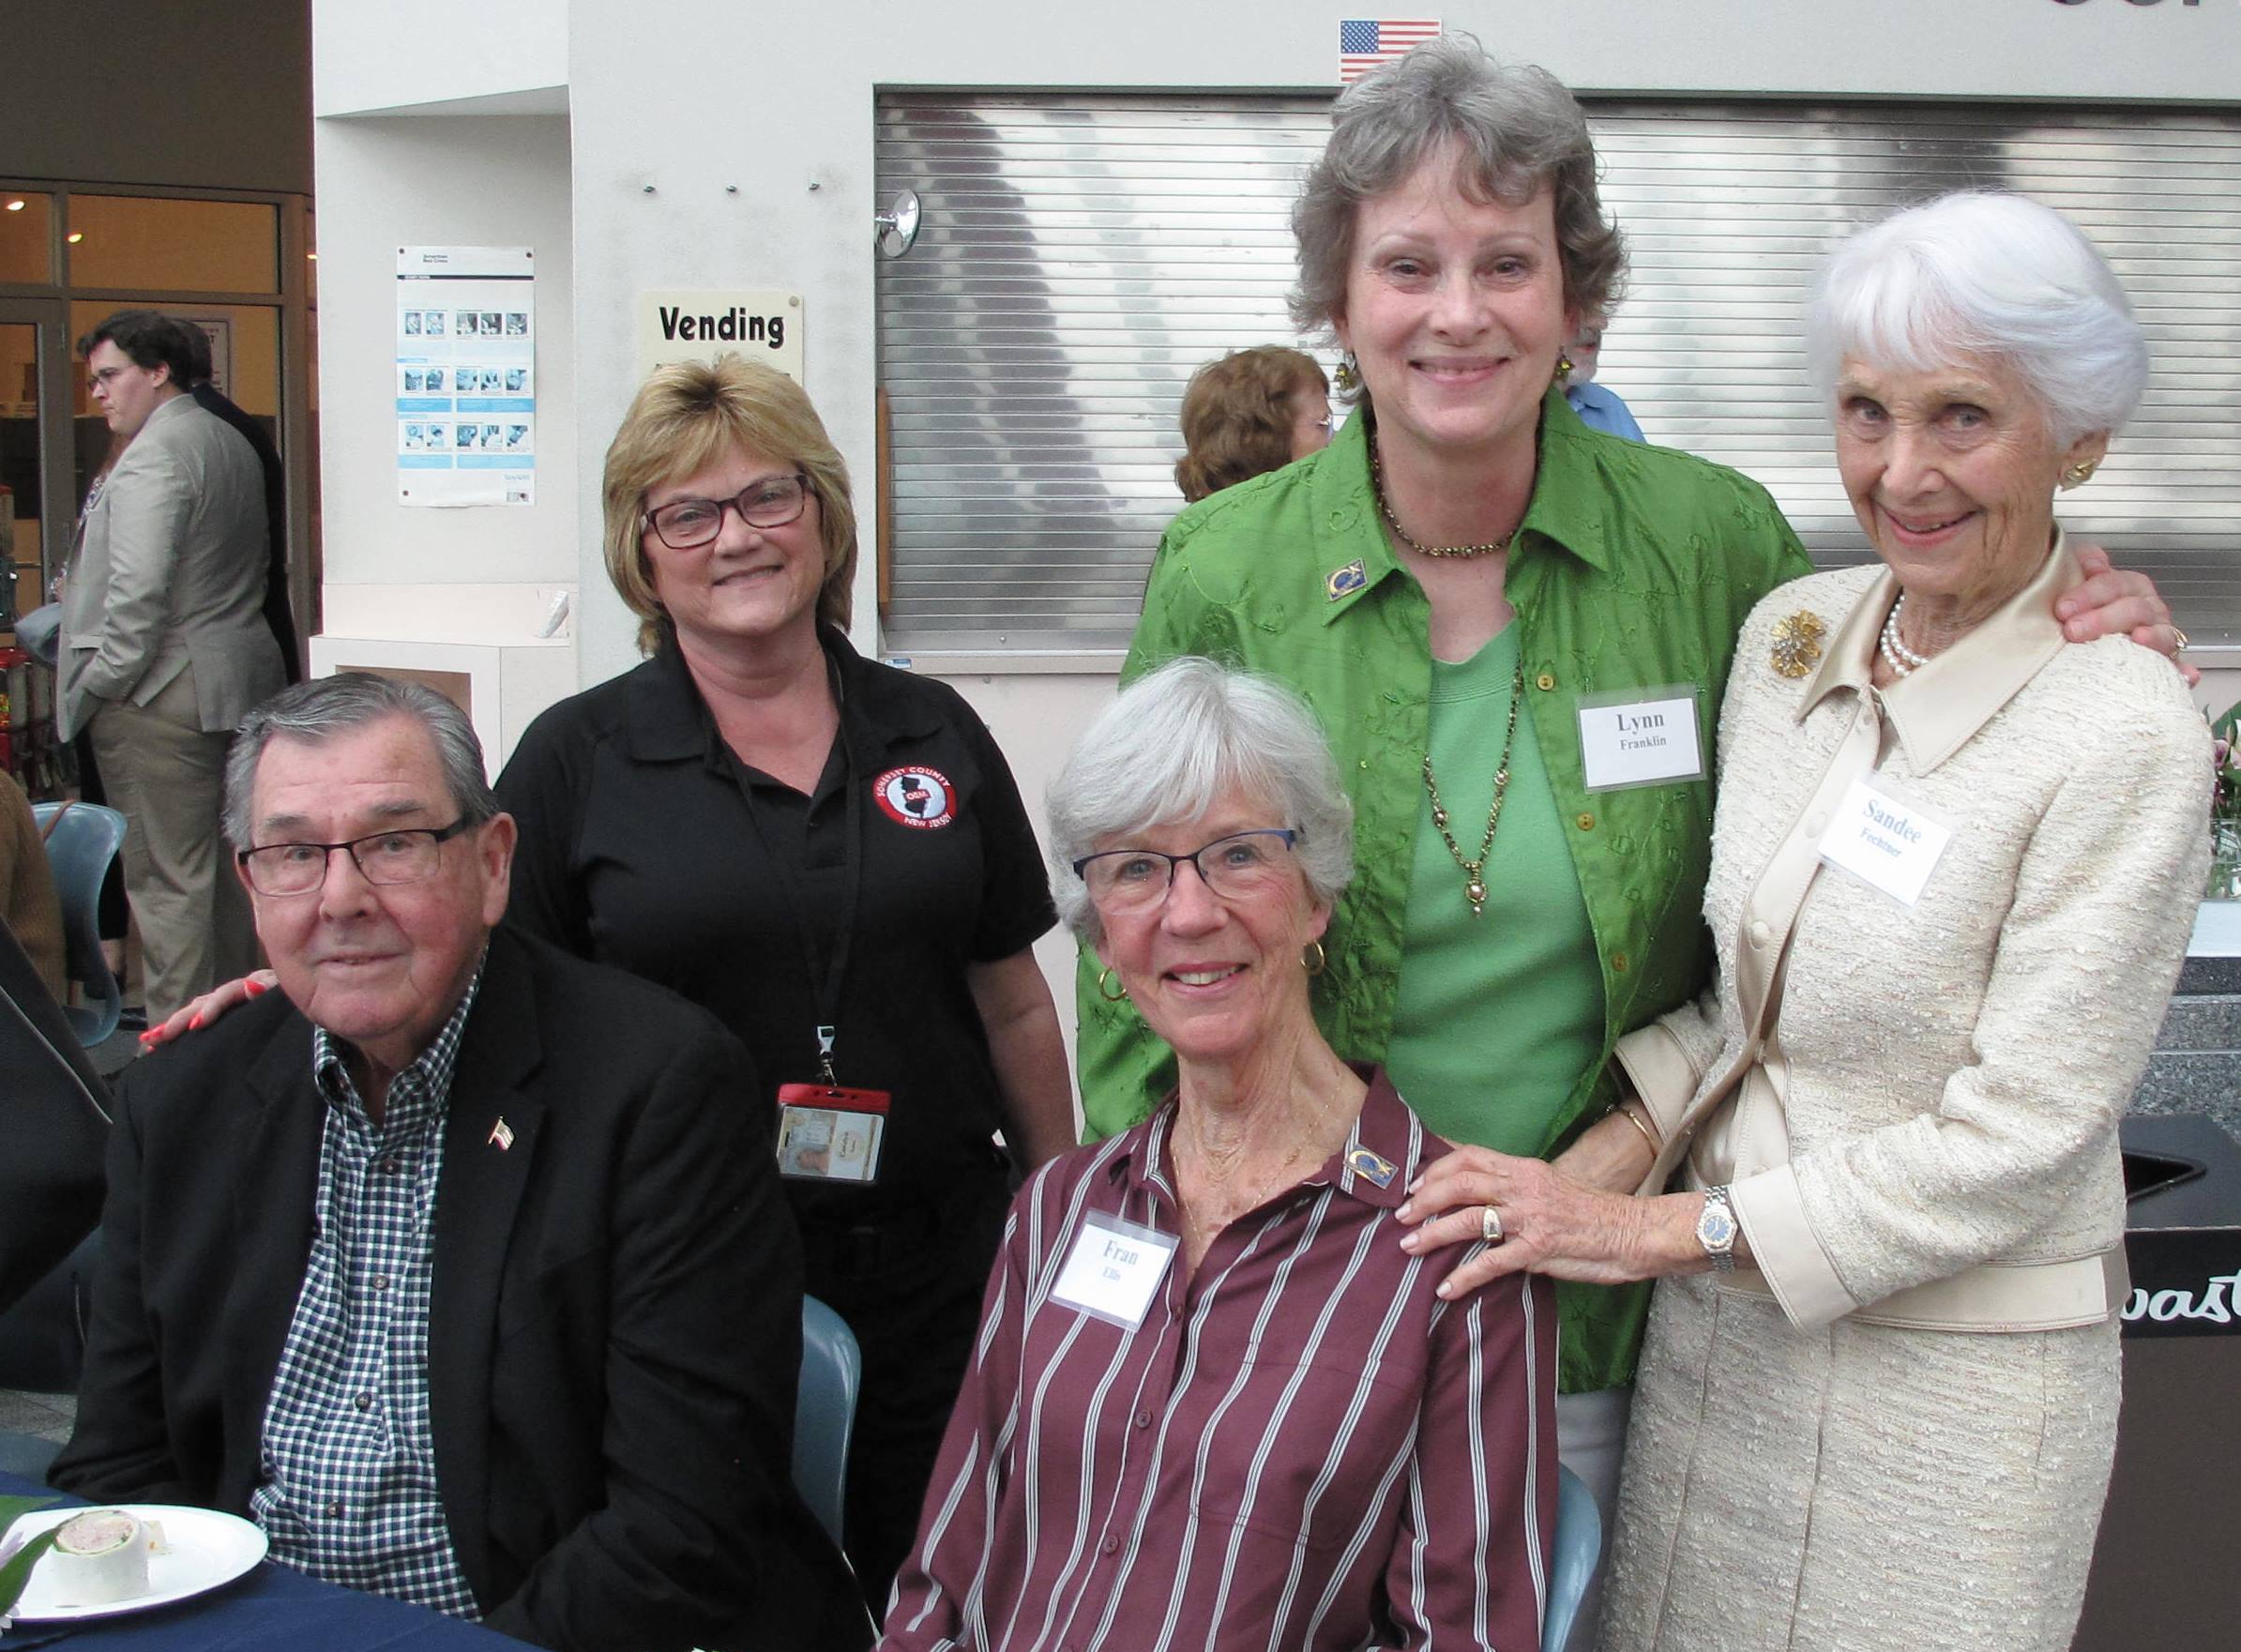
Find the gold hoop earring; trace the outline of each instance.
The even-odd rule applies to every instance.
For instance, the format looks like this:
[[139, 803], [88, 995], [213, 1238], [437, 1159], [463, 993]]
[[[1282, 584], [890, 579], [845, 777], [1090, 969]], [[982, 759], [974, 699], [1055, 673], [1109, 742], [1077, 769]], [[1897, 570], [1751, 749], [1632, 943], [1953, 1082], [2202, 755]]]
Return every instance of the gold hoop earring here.
[[1303, 950], [1301, 962], [1306, 974], [1311, 978], [1323, 976], [1327, 963], [1327, 953], [1322, 942], [1318, 939], [1310, 941]]
[[1560, 386], [1575, 367], [1567, 354], [1560, 350], [1553, 374], [1552, 383]]
[[1347, 352], [1341, 357], [1333, 374], [1333, 384], [1341, 395], [1351, 395], [1359, 390], [1361, 384], [1357, 359], [1352, 352]]
[[1118, 1003], [1127, 1001], [1129, 996], [1124, 983], [1117, 992], [1109, 989], [1113, 978], [1113, 972], [1109, 967], [1101, 970], [1098, 981], [1098, 990], [1101, 998], [1108, 1003]]
[[2068, 465], [2062, 474], [2061, 484], [2065, 490], [2074, 489], [2084, 484], [2095, 475], [2097, 469], [2097, 462], [2082, 461]]

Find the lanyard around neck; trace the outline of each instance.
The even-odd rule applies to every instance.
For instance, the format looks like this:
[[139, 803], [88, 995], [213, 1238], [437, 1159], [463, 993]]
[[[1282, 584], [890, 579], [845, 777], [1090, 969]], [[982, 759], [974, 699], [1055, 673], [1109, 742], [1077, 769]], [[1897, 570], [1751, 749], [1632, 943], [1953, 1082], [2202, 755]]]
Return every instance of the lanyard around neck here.
[[[726, 745], [722, 747], [755, 835], [795, 923], [808, 968], [817, 1019], [813, 1031], [819, 1050], [821, 1082], [830, 1087], [838, 1084], [833, 1061], [842, 993], [857, 915], [864, 854], [864, 818], [857, 774], [848, 738], [844, 707], [835, 735], [843, 766], [844, 825], [841, 904], [832, 947], [820, 962], [817, 932], [811, 921], [807, 891], [802, 887], [793, 857], [778, 852], [761, 816], [744, 764]], [[813, 817], [818, 796], [811, 791], [809, 816]]]

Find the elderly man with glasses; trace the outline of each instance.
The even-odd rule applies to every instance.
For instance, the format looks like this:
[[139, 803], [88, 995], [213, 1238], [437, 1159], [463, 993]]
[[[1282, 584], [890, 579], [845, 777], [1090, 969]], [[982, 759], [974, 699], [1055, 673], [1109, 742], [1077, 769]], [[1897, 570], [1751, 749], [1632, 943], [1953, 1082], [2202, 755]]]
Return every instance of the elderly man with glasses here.
[[299, 684], [250, 715], [228, 766], [225, 825], [281, 991], [137, 1065], [124, 1087], [112, 1137], [104, 1242], [76, 1431], [53, 1483], [95, 1499], [204, 1504], [257, 1522], [277, 1559], [333, 1582], [420, 1602], [551, 1647], [844, 1646], [864, 1639], [846, 1572], [787, 1480], [801, 1303], [799, 1249], [772, 1169], [772, 1119], [735, 1099], [753, 1091], [744, 1051], [712, 1018], [657, 988], [500, 930], [516, 833], [485, 783], [480, 750], [462, 713], [428, 690], [359, 674]]

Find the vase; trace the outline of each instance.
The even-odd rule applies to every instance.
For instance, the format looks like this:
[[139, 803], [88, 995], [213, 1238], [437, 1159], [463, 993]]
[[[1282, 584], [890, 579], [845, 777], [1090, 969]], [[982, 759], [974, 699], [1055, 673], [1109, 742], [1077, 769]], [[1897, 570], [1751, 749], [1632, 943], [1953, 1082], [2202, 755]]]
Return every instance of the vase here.
[[2203, 899], [2215, 901], [2241, 901], [2241, 821], [2221, 819], [2213, 823], [2213, 854]]

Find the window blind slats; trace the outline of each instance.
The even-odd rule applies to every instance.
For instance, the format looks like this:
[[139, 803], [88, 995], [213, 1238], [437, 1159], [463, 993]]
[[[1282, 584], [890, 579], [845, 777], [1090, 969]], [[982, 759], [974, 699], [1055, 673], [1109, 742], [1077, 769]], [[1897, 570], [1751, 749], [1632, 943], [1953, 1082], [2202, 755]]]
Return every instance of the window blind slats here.
[[[875, 137], [879, 197], [908, 186], [922, 197], [926, 224], [911, 254], [879, 266], [880, 371], [891, 404], [895, 563], [887, 638], [903, 650], [1118, 648], [1132, 630], [1153, 545], [1180, 503], [1172, 479], [1180, 392], [1197, 364], [1247, 343], [1295, 341], [1283, 305], [1294, 273], [1289, 208], [1328, 130], [1325, 98], [895, 93], [881, 99]], [[2157, 362], [2148, 398], [2092, 485], [2064, 498], [2064, 522], [2156, 577], [2196, 642], [2241, 643], [2241, 120], [2229, 112], [1931, 105], [1703, 104], [1592, 100], [1606, 204], [1629, 236], [1629, 290], [1608, 335], [1600, 378], [1626, 397], [1652, 438], [1737, 467], [1768, 485], [1818, 560], [1851, 563], [1868, 553], [1837, 479], [1825, 412], [1808, 384], [1797, 317], [1816, 259], [1836, 237], [1892, 206], [1956, 187], [2018, 188], [2072, 215], [2112, 260], [2138, 305]]]

